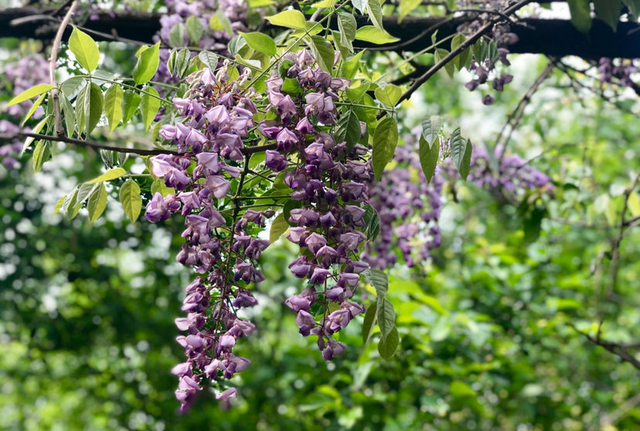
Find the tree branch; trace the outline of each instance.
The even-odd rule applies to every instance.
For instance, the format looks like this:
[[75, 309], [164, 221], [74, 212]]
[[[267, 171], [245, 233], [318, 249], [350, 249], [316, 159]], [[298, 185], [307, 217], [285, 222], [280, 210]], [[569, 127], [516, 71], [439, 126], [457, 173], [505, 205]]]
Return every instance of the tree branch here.
[[[587, 59], [597, 60], [602, 57], [623, 58], [640, 58], [640, 25], [633, 22], [619, 22], [617, 33], [601, 20], [594, 20], [590, 33], [586, 36], [576, 30], [568, 20], [552, 19], [523, 18], [511, 26], [511, 30], [520, 40], [509, 47], [512, 53], [535, 53], [558, 57], [574, 55]], [[417, 52], [431, 45], [431, 37], [437, 27], [437, 39], [440, 40], [455, 33], [461, 24], [474, 20], [477, 14], [469, 14], [451, 19], [439, 17], [406, 17], [399, 24], [396, 16], [383, 17], [384, 28], [391, 34], [402, 39], [397, 43], [386, 45], [373, 45], [356, 41], [356, 47], [377, 47], [385, 50]], [[84, 30], [98, 32], [92, 34], [96, 40], [109, 40], [118, 39], [131, 43], [153, 43], [153, 37], [160, 29], [160, 14], [139, 12], [114, 12], [112, 16], [110, 13], [99, 13], [96, 20], [87, 21], [84, 25]], [[0, 37], [32, 38], [48, 40], [53, 38], [58, 26], [50, 23], [53, 13], [58, 9], [48, 8], [23, 7], [0, 10]], [[27, 17], [34, 18], [26, 22], [12, 26], [11, 21]], [[367, 21], [367, 17], [358, 17], [358, 25], [364, 25]], [[434, 31], [424, 31], [430, 27], [434, 27]], [[69, 36], [71, 30], [67, 29], [65, 37]]]
[[567, 324], [571, 327], [577, 332], [581, 334], [591, 342], [606, 349], [608, 351], [620, 357], [623, 361], [628, 362], [636, 368], [640, 370], [640, 361], [631, 354], [626, 351], [624, 347], [618, 343], [602, 340], [599, 336], [593, 337], [587, 333], [583, 332], [579, 330], [572, 324]]
[[[108, 150], [122, 153], [135, 154], [143, 156], [166, 154], [175, 155], [181, 155], [177, 151], [166, 149], [144, 149], [120, 147], [101, 143], [96, 141], [71, 138], [64, 136], [55, 136], [29, 132], [21, 132], [12, 134], [0, 134], [0, 142], [10, 142], [18, 139], [31, 138], [49, 141], [62, 142], [87, 148], [91, 148], [101, 150]], [[268, 150], [275, 150], [278, 144], [267, 145], [244, 147], [241, 152], [247, 156]]]

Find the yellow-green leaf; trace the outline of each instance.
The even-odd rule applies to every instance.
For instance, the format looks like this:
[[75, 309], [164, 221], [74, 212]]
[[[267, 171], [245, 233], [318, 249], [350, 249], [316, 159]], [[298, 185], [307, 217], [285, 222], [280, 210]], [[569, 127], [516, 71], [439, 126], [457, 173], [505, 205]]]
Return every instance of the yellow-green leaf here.
[[88, 71], [91, 72], [97, 67], [99, 60], [99, 50], [95, 41], [87, 34], [83, 32], [76, 27], [75, 26], [69, 40], [69, 48], [76, 57], [77, 61]]
[[38, 84], [24, 91], [12, 99], [6, 106], [9, 107], [15, 105], [24, 101], [40, 95], [49, 91], [55, 87], [49, 84]]
[[89, 184], [93, 184], [97, 183], [111, 180], [119, 178], [127, 174], [123, 168], [119, 167], [118, 168], [114, 168], [91, 180], [86, 183]]
[[153, 121], [160, 107], [161, 101], [160, 103], [159, 94], [153, 87], [148, 87], [141, 97], [140, 108], [145, 129], [148, 130], [149, 126]]
[[274, 56], [276, 53], [276, 44], [273, 39], [269, 36], [263, 33], [259, 32], [253, 32], [249, 33], [239, 32], [239, 33], [246, 41], [249, 46], [256, 51], [265, 54], [269, 56]]
[[285, 218], [284, 213], [280, 213], [274, 220], [272, 224], [270, 229], [269, 242], [272, 244], [278, 240], [287, 230], [290, 227]]
[[44, 162], [47, 161], [50, 155], [50, 145], [51, 147], [50, 141], [45, 141], [41, 140], [37, 144], [33, 154], [33, 164], [35, 172], [40, 172]]
[[122, 105], [124, 97], [124, 92], [120, 86], [114, 84], [105, 92], [105, 112], [109, 125], [110, 131], [113, 131], [123, 117], [123, 112]]
[[355, 39], [363, 41], [368, 42], [375, 44], [382, 44], [393, 43], [399, 41], [400, 39], [391, 35], [385, 31], [379, 29], [373, 26], [363, 26], [357, 30]]
[[26, 115], [21, 124], [21, 126], [25, 126], [24, 125], [31, 117], [35, 112], [36, 110], [40, 105], [46, 96], [46, 94], [42, 94], [34, 103]]
[[287, 10], [271, 16], [265, 17], [274, 25], [288, 28], [301, 29], [305, 29], [305, 23], [306, 21], [304, 15], [300, 11], [296, 10]]
[[146, 83], [152, 79], [158, 69], [159, 63], [159, 53], [160, 41], [151, 47], [141, 52], [139, 56], [133, 72], [133, 77], [137, 85]]
[[142, 205], [142, 200], [140, 196], [140, 187], [135, 181], [130, 179], [125, 182], [120, 189], [119, 196], [123, 209], [128, 218], [134, 223], [135, 223], [141, 211]]
[[399, 86], [392, 84], [388, 84], [383, 88], [378, 87], [375, 91], [375, 95], [377, 99], [384, 104], [391, 107], [395, 107], [395, 106], [402, 95], [402, 90]]
[[87, 206], [90, 221], [93, 222], [99, 218], [102, 214], [106, 208], [108, 194], [106, 188], [104, 184], [100, 184], [95, 186], [92, 192], [88, 197]]

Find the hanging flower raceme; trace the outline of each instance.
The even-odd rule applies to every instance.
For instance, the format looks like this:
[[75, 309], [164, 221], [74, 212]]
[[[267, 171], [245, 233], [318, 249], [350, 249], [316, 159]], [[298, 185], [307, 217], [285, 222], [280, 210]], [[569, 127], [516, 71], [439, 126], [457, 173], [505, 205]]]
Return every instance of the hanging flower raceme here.
[[[443, 179], [438, 169], [431, 182], [427, 182], [421, 167], [418, 155], [418, 139], [420, 127], [405, 136], [404, 143], [396, 148], [394, 159], [398, 164], [394, 169], [385, 171], [378, 182], [369, 184], [372, 205], [379, 214], [380, 226], [380, 236], [367, 246], [364, 258], [373, 268], [384, 269], [393, 265], [401, 258], [410, 267], [425, 261], [430, 257], [430, 250], [440, 246], [440, 229], [438, 224], [444, 200], [442, 193]], [[402, 253], [400, 257], [396, 252], [396, 248]]]
[[[392, 170], [386, 170], [379, 181], [369, 183], [372, 207], [378, 212], [380, 224], [380, 236], [367, 245], [363, 258], [374, 268], [385, 269], [401, 260], [410, 267], [426, 260], [431, 256], [430, 251], [441, 246], [441, 236], [439, 221], [445, 198], [442, 193], [445, 181], [458, 179], [460, 176], [452, 161], [448, 157], [437, 168], [431, 182], [427, 182], [420, 165], [418, 143], [421, 130], [419, 126], [404, 136], [404, 144], [397, 147], [394, 158], [398, 165]], [[552, 194], [553, 187], [548, 176], [529, 164], [519, 156], [513, 154], [505, 155], [502, 146], [495, 149], [493, 158], [497, 166], [497, 171], [492, 170], [490, 159], [485, 149], [479, 146], [473, 148], [467, 181], [500, 197], [505, 193], [521, 199], [529, 192], [536, 191], [542, 194]], [[446, 141], [441, 137], [440, 144], [443, 153], [449, 153]]]
[[[300, 254], [289, 266], [293, 274], [308, 281], [308, 285], [300, 294], [287, 299], [286, 304], [297, 313], [296, 322], [302, 335], [316, 335], [323, 357], [329, 360], [347, 347], [331, 337], [365, 309], [352, 300], [361, 274], [369, 265], [358, 257], [367, 238], [364, 233], [366, 204], [368, 196], [366, 184], [373, 176], [367, 147], [336, 141], [333, 134], [339, 114], [335, 104], [350, 81], [334, 78], [316, 66], [313, 57], [305, 50], [287, 55], [281, 60], [280, 75], [274, 73], [265, 83], [266, 96], [244, 87], [250, 73], [247, 68], [237, 81], [229, 81], [227, 63], [214, 72], [207, 68], [188, 77], [190, 88], [184, 97], [172, 99], [181, 122], [162, 126], [159, 134], [176, 148], [177, 154], [159, 155], [151, 159], [151, 172], [175, 191], [165, 196], [157, 192], [147, 204], [145, 217], [152, 222], [164, 221], [177, 212], [185, 217], [184, 244], [176, 260], [193, 269], [197, 276], [185, 289], [186, 296], [182, 308], [187, 315], [176, 320], [177, 327], [186, 334], [176, 339], [185, 348], [186, 360], [172, 369], [180, 380], [176, 396], [186, 411], [197, 393], [206, 384], [223, 381], [246, 369], [250, 361], [231, 352], [237, 341], [255, 331], [255, 325], [238, 317], [237, 310], [257, 304], [250, 288], [265, 279], [256, 263], [270, 242], [259, 236], [267, 220], [276, 214], [267, 203], [272, 191], [289, 196], [284, 204], [273, 198], [273, 208], [283, 207], [290, 228], [286, 238], [300, 246]], [[237, 393], [229, 388], [218, 396], [226, 402]], [[265, 153], [261, 163], [250, 163], [251, 154]]]

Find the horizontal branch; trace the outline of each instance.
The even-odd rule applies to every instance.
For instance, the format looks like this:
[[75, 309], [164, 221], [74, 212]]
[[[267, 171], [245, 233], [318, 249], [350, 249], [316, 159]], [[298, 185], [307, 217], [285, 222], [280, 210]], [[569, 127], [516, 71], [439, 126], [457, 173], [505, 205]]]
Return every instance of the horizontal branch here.
[[[90, 140], [83, 140], [61, 136], [55, 136], [29, 132], [19, 132], [11, 134], [0, 134], [0, 142], [10, 142], [18, 139], [31, 138], [48, 141], [61, 142], [99, 150], [108, 150], [121, 153], [134, 154], [145, 156], [165, 154], [180, 155], [179, 152], [167, 149], [149, 149], [129, 148], [109, 145]], [[277, 147], [276, 143], [267, 145], [244, 147], [241, 152], [246, 155], [249, 155], [269, 150], [275, 150]]]
[[[629, 22], [620, 22], [616, 33], [601, 20], [594, 20], [588, 37], [578, 32], [568, 20], [528, 18], [518, 20], [510, 30], [517, 35], [519, 40], [509, 48], [512, 53], [533, 53], [559, 57], [574, 55], [587, 59], [598, 59], [602, 57], [623, 58], [640, 58], [640, 24]], [[433, 32], [424, 32], [431, 27], [438, 28], [437, 38], [442, 39], [455, 33], [460, 24], [473, 20], [477, 13], [450, 19], [431, 17], [407, 17], [399, 24], [396, 17], [384, 17], [384, 25], [388, 32], [402, 40], [389, 46], [388, 50], [418, 52], [432, 44], [431, 37]], [[151, 43], [154, 35], [160, 30], [160, 13], [131, 12], [99, 13], [97, 19], [87, 21], [83, 27], [98, 33], [92, 34], [96, 40], [127, 39], [144, 43]], [[57, 23], [51, 21], [51, 15], [56, 9], [46, 8], [23, 7], [0, 10], [0, 37], [34, 38], [47, 40], [53, 38], [58, 27]], [[358, 24], [363, 25], [368, 22], [366, 17], [358, 17]], [[368, 47], [373, 46], [357, 41], [355, 46]], [[23, 23], [17, 25], [10, 25], [16, 20]], [[70, 35], [70, 29], [65, 32], [65, 39]], [[417, 40], [415, 35], [422, 35]]]
[[175, 151], [162, 149], [142, 149], [121, 147], [104, 144], [96, 141], [75, 139], [64, 136], [56, 136], [27, 132], [18, 132], [20, 133], [8, 134], [0, 134], [0, 141], [11, 141], [17, 139], [31, 138], [48, 141], [61, 142], [76, 145], [87, 148], [91, 148], [99, 150], [108, 150], [123, 153], [142, 155], [145, 156], [149, 155], [172, 154], [178, 155], [179, 153]]

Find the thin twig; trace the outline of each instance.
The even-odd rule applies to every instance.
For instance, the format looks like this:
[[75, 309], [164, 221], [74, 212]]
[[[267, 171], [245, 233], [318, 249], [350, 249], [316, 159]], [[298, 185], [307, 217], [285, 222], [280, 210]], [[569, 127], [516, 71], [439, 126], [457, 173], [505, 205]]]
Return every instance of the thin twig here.
[[56, 77], [55, 76], [57, 57], [61, 42], [64, 32], [78, 4], [78, 0], [74, 0], [62, 20], [52, 44], [52, 49], [49, 61], [49, 70], [50, 84], [54, 87], [51, 92], [51, 96], [53, 105], [54, 125], [55, 135], [60, 136], [64, 134], [62, 123]]
[[625, 226], [626, 220], [626, 212], [628, 208], [628, 202], [631, 195], [634, 191], [640, 179], [640, 171], [635, 177], [631, 185], [625, 190], [623, 207], [621, 213], [620, 219], [621, 218], [619, 230], [617, 238], [614, 241], [612, 246], [611, 275], [611, 283], [607, 293], [610, 294], [614, 292], [617, 284], [618, 274], [620, 255], [619, 251], [621, 243], [625, 235], [625, 230], [634, 227], [634, 225]]
[[[475, 33], [463, 42], [455, 49], [454, 49], [440, 61], [430, 68], [427, 72], [417, 79], [414, 82], [410, 87], [400, 98], [397, 103], [397, 105], [410, 98], [412, 94], [436, 73], [479, 39], [491, 30], [496, 24], [503, 19], [499, 16], [492, 19]], [[502, 11], [506, 15], [511, 15], [534, 0], [522, 0]]]
[[573, 324], [569, 323], [568, 326], [569, 326], [589, 340], [591, 342], [606, 349], [608, 351], [614, 354], [622, 359], [623, 361], [628, 362], [636, 368], [640, 370], [640, 361], [638, 360], [632, 355], [626, 351], [624, 347], [617, 343], [604, 340], [600, 338], [595, 338], [588, 334], [576, 328]]
[[[26, 138], [30, 137], [36, 139], [66, 143], [81, 146], [81, 147], [115, 151], [115, 152], [133, 154], [145, 156], [165, 154], [174, 155], [179, 155], [182, 153], [168, 149], [147, 149], [129, 148], [109, 145], [90, 140], [83, 140], [61, 136], [55, 136], [29, 132], [20, 132], [11, 134], [0, 134], [0, 141], [12, 141], [18, 139]], [[250, 155], [268, 150], [272, 150], [277, 148], [276, 143], [267, 145], [244, 147], [241, 152], [246, 155]]]
[[181, 154], [173, 150], [157, 149], [145, 149], [127, 148], [103, 144], [95, 141], [71, 138], [64, 136], [56, 136], [27, 132], [20, 132], [13, 134], [0, 134], [0, 141], [11, 141], [17, 139], [29, 137], [42, 140], [60, 142], [81, 146], [81, 147], [115, 151], [115, 152], [142, 155], [150, 155], [169, 154], [177, 155]]
[[504, 147], [499, 157], [501, 161], [505, 152], [504, 150], [508, 144], [515, 129], [516, 129], [522, 118], [526, 107], [530, 102], [535, 93], [548, 76], [550, 76], [555, 67], [554, 63], [550, 62], [527, 91], [519, 102], [514, 110], [509, 114], [507, 121], [501, 130], [496, 141], [496, 148], [500, 143], [501, 139], [508, 126], [510, 128], [503, 145]]

